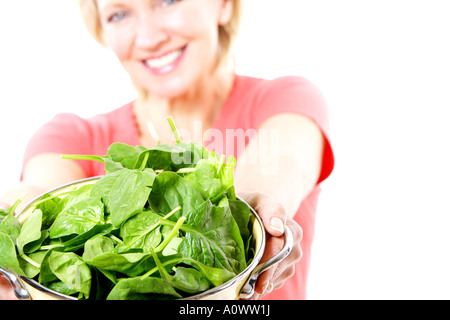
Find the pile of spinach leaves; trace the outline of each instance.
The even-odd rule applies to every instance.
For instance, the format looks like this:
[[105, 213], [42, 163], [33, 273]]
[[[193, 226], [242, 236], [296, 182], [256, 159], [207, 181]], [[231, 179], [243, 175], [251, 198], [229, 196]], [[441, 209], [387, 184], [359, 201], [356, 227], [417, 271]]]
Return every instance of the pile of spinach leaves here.
[[159, 144], [151, 149], [119, 143], [111, 144], [106, 156], [78, 155], [64, 155], [63, 158], [102, 161], [107, 174], [92, 182], [59, 194], [44, 194], [34, 205], [32, 213], [21, 226], [14, 215], [14, 211], [20, 200], [9, 210], [0, 210], [0, 266], [37, 281], [52, 290], [81, 299], [177, 299], [197, 294], [224, 283], [237, 275], [245, 269], [251, 259], [249, 223], [250, 212], [248, 206], [235, 197], [233, 181], [234, 158], [220, 156], [195, 143], [184, 143], [179, 140], [173, 121], [168, 118], [178, 142], [174, 145]]

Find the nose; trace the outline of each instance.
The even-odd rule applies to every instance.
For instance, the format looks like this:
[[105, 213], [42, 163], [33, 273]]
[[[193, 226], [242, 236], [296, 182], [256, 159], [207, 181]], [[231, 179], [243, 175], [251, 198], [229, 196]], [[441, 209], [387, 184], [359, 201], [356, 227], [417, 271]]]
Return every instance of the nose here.
[[140, 48], [147, 49], [152, 49], [157, 48], [169, 38], [168, 34], [162, 24], [160, 19], [155, 15], [146, 14], [141, 16], [139, 20], [135, 41], [135, 45]]

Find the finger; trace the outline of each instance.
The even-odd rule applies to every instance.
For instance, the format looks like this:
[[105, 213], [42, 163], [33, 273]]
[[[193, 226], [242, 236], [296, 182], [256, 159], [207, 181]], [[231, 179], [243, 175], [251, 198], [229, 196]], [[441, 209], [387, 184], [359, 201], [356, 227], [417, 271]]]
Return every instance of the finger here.
[[287, 216], [284, 207], [279, 203], [275, 201], [266, 201], [256, 205], [255, 209], [260, 217], [267, 232], [274, 237], [278, 237], [284, 234]]
[[[264, 253], [261, 262], [263, 263], [271, 258], [281, 251], [284, 245], [284, 241], [283, 237], [278, 238], [276, 237], [268, 237]], [[256, 284], [255, 288], [255, 292], [261, 295], [265, 293], [269, 288], [273, 280], [276, 269], [280, 266], [277, 264], [260, 275]]]
[[241, 191], [240, 195], [257, 213], [261, 219], [265, 229], [269, 234], [276, 237], [281, 236], [284, 232], [285, 227], [287, 218], [286, 211], [282, 205], [272, 197], [264, 193], [252, 192], [242, 193]]
[[17, 300], [11, 285], [9, 281], [0, 274], [0, 300]]

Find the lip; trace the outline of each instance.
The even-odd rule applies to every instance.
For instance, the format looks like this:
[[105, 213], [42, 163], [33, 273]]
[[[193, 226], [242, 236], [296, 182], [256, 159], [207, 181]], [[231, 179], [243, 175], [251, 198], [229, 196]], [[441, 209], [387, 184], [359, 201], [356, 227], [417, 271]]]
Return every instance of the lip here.
[[[163, 75], [171, 72], [175, 70], [181, 62], [186, 52], [187, 48], [187, 46], [185, 46], [181, 48], [176, 50], [171, 50], [164, 53], [153, 56], [146, 59], [142, 60], [142, 64], [146, 67], [145, 68], [155, 75]], [[179, 55], [174, 61], [169, 64], [162, 67], [156, 68], [150, 66], [145, 62], [149, 60], [159, 59], [172, 53], [173, 53], [178, 51], [182, 51]]]

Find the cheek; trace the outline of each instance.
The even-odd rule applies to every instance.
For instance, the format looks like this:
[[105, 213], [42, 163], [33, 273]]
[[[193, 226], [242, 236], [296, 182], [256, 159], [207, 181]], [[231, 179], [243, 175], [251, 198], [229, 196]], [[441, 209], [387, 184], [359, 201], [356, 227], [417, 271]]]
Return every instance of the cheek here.
[[107, 42], [109, 47], [114, 53], [121, 62], [126, 60], [130, 58], [131, 53], [134, 40], [134, 38], [131, 32], [121, 30], [123, 31], [117, 31], [108, 33], [106, 37]]
[[194, 7], [178, 11], [165, 19], [164, 24], [166, 30], [170, 31], [174, 34], [180, 35], [183, 38], [192, 40], [201, 39], [209, 41], [217, 36], [216, 30], [218, 29], [217, 24], [206, 9]]

